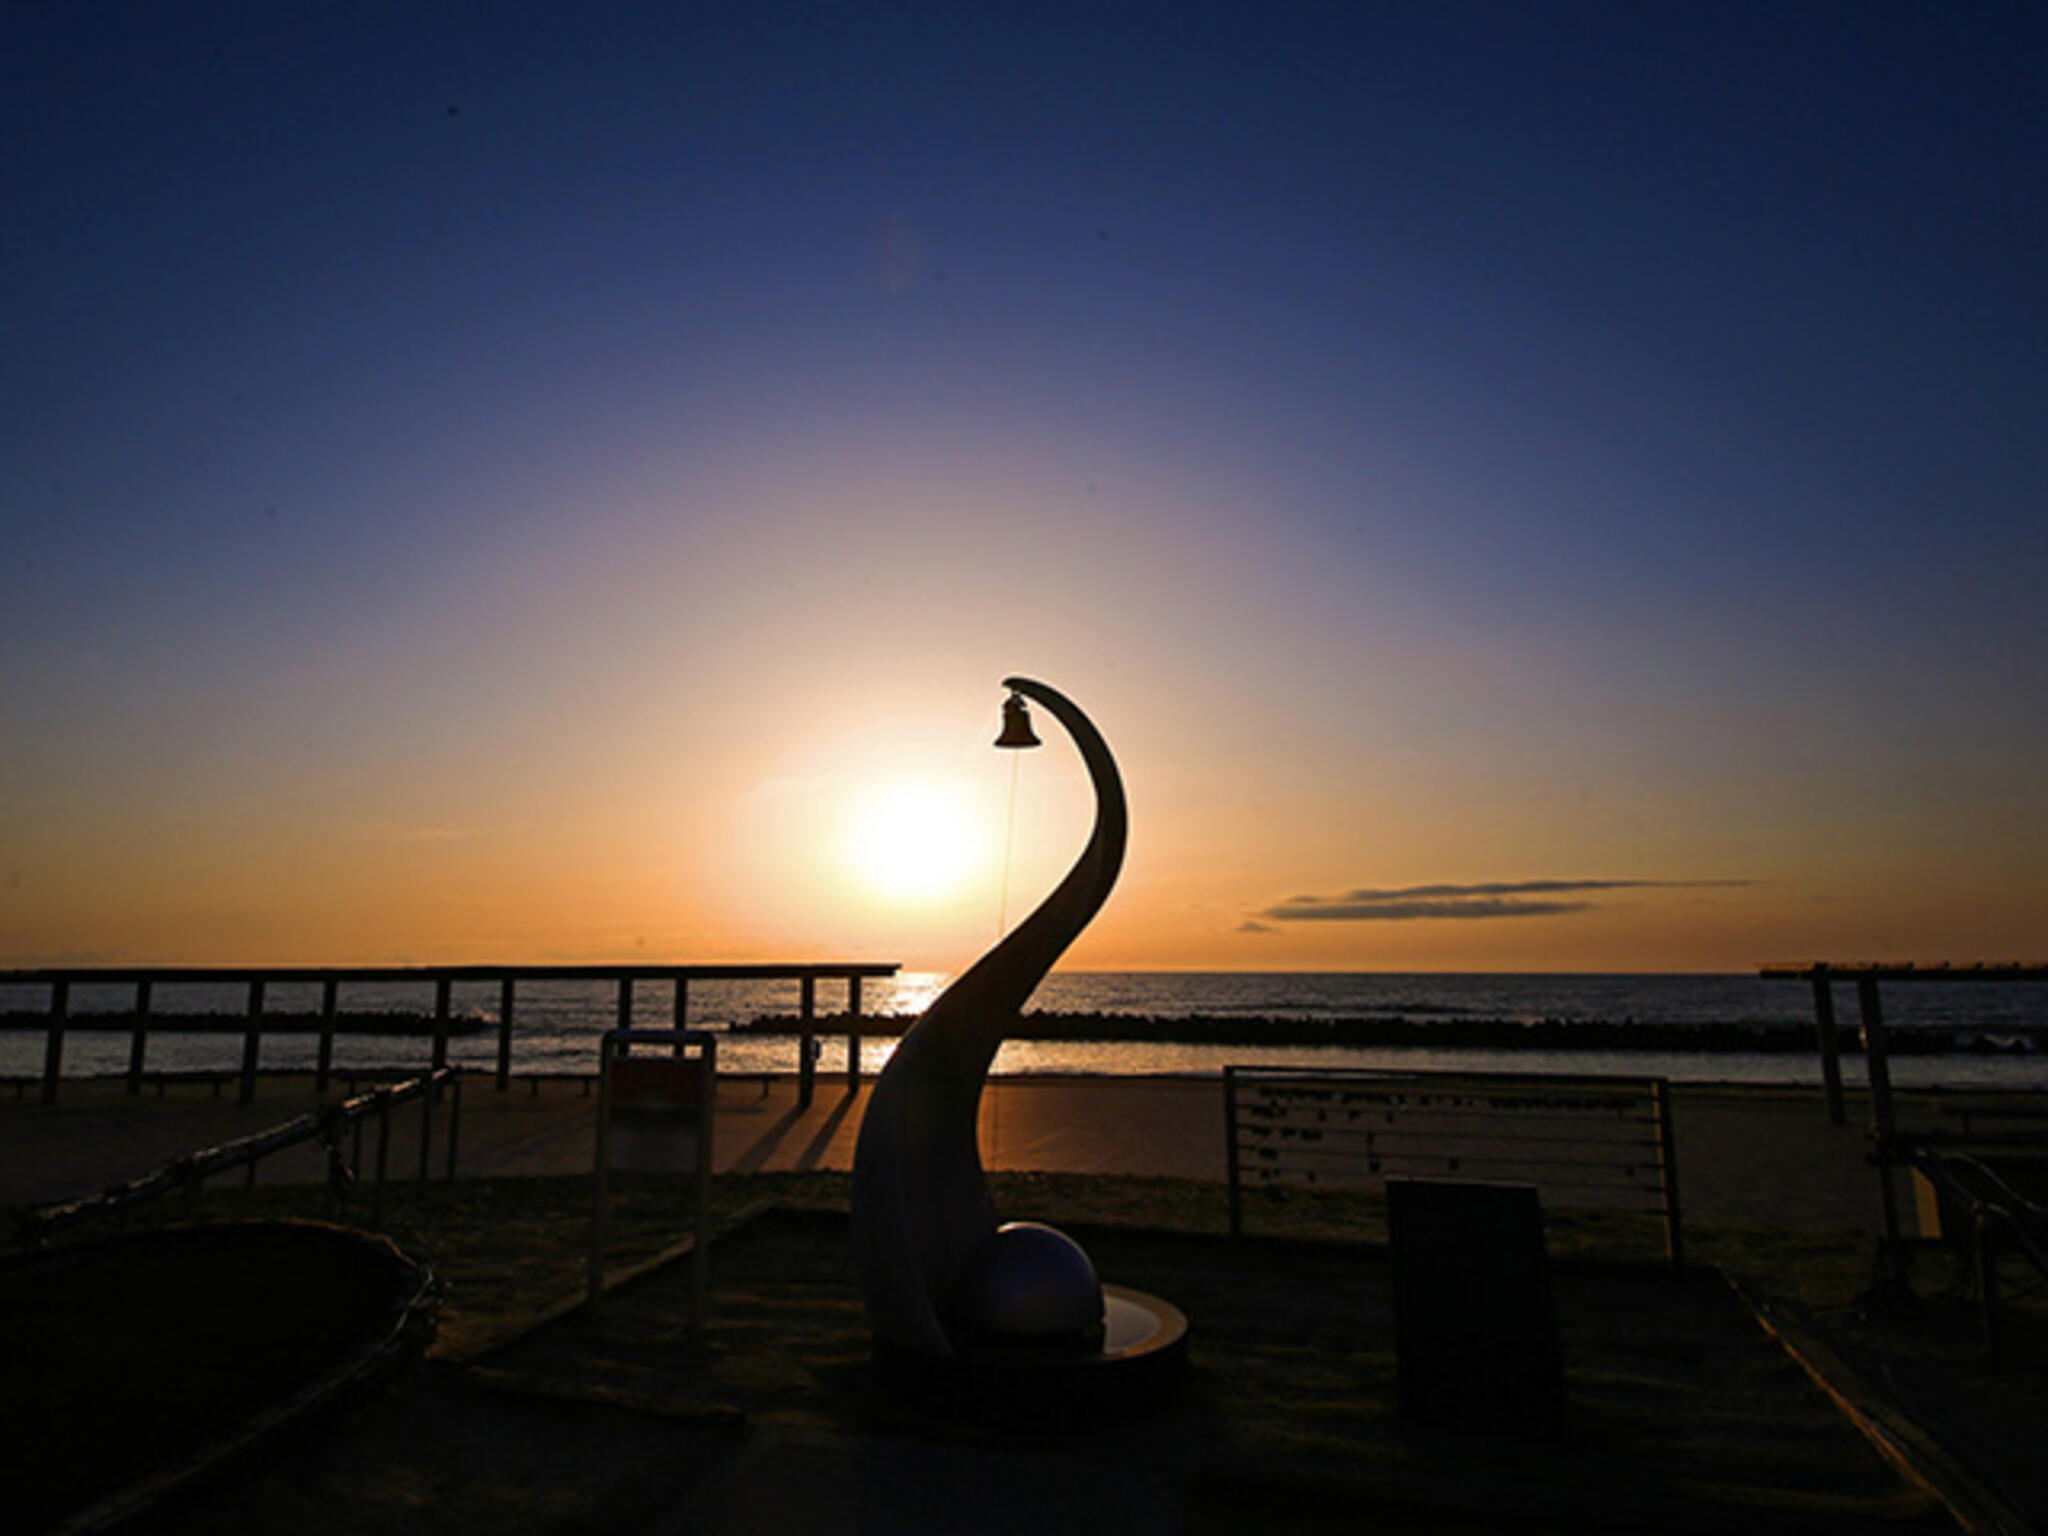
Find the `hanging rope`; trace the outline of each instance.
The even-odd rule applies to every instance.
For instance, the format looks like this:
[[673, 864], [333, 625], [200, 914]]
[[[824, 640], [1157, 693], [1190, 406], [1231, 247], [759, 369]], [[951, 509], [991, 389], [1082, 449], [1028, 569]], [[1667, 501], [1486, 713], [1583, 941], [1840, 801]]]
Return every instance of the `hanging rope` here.
[[1001, 885], [999, 896], [998, 940], [1005, 935], [1007, 928], [1007, 902], [1014, 842], [1014, 827], [1021, 754], [1012, 753], [1010, 784]]

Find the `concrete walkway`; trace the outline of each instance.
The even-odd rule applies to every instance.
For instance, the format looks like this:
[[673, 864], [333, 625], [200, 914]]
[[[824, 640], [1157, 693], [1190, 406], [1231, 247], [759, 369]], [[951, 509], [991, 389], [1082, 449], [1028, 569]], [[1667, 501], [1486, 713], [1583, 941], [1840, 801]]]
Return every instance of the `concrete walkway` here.
[[[1686, 1222], [1875, 1233], [1880, 1222], [1876, 1179], [1866, 1163], [1860, 1104], [1852, 1099], [1849, 1125], [1830, 1126], [1813, 1091], [1677, 1086], [1673, 1090], [1681, 1197]], [[118, 1080], [71, 1080], [53, 1107], [26, 1098], [0, 1101], [0, 1206], [34, 1205], [87, 1194], [140, 1175], [176, 1156], [284, 1122], [317, 1106], [308, 1077], [265, 1078], [253, 1104], [236, 1104], [231, 1086], [217, 1099], [206, 1085], [172, 1084], [164, 1097], [127, 1095]], [[1222, 1182], [1226, 1172], [1221, 1086], [1215, 1079], [1115, 1078], [994, 1078], [985, 1087], [981, 1114], [983, 1159], [988, 1169], [1172, 1177]], [[577, 1080], [518, 1081], [504, 1094], [482, 1075], [464, 1080], [458, 1176], [559, 1176], [588, 1173], [593, 1162], [595, 1094]], [[719, 1171], [774, 1172], [850, 1169], [867, 1090], [822, 1081], [810, 1106], [799, 1105], [793, 1077], [728, 1077], [719, 1083], [715, 1144]], [[417, 1168], [419, 1107], [394, 1111], [389, 1155], [394, 1173]], [[264, 1182], [319, 1178], [324, 1168], [316, 1146], [265, 1163]], [[445, 1111], [432, 1132], [433, 1169], [442, 1171], [447, 1132]], [[366, 1173], [374, 1136], [356, 1155]]]

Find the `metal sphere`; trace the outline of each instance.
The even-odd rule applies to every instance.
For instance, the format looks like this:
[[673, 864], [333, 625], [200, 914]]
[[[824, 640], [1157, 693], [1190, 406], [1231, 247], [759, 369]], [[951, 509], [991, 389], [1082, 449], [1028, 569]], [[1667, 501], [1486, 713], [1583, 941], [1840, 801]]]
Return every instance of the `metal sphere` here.
[[1104, 1333], [1105, 1304], [1102, 1286], [1090, 1258], [1078, 1243], [1055, 1228], [1036, 1222], [1009, 1222], [995, 1229], [969, 1256], [951, 1287], [949, 1312], [968, 1343], [1099, 1351]]

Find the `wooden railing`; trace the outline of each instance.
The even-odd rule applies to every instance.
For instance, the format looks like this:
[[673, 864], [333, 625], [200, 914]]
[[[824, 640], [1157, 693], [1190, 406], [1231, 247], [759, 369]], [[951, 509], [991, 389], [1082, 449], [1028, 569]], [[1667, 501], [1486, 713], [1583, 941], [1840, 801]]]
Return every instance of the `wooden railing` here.
[[2009, 963], [1809, 962], [1763, 964], [1758, 971], [1763, 979], [1803, 979], [1811, 984], [1826, 1106], [1831, 1123], [1841, 1125], [1846, 1117], [1832, 990], [1837, 981], [1856, 985], [1860, 1017], [1859, 1034], [1870, 1091], [1874, 1127], [1887, 1133], [1892, 1129], [1889, 1040], [1879, 996], [1880, 982], [1939, 983], [2048, 982], [2048, 963]]
[[[325, 968], [171, 967], [65, 968], [0, 971], [0, 986], [47, 986], [50, 998], [40, 1098], [45, 1105], [56, 1102], [68, 1030], [121, 1027], [132, 1033], [127, 1078], [130, 1093], [141, 1089], [156, 990], [159, 986], [205, 984], [246, 987], [239, 1093], [243, 1103], [254, 1099], [264, 1026], [266, 990], [273, 986], [318, 984], [322, 990], [315, 1081], [323, 1092], [332, 1072], [333, 1041], [340, 1018], [340, 988], [358, 983], [429, 983], [436, 989], [430, 1071], [446, 1067], [448, 1038], [454, 1031], [452, 992], [455, 984], [499, 984], [496, 1077], [501, 1092], [510, 1084], [518, 982], [615, 982], [617, 1028], [632, 1028], [636, 983], [669, 982], [673, 987], [673, 1025], [685, 1026], [690, 983], [793, 980], [799, 983], [801, 1027], [798, 1067], [801, 1100], [808, 1105], [814, 1092], [816, 988], [820, 980], [847, 984], [848, 1082], [859, 1081], [862, 980], [893, 976], [900, 967], [892, 961], [746, 964], [484, 965]], [[133, 986], [136, 1003], [125, 1025], [94, 1025], [92, 1015], [70, 1015], [71, 989], [84, 986]]]
[[1832, 986], [1837, 982], [1855, 983], [1858, 1001], [1860, 1042], [1864, 1059], [1871, 1121], [1872, 1160], [1877, 1170], [1885, 1232], [1885, 1263], [1900, 1266], [1901, 1229], [1894, 1170], [1912, 1164], [1914, 1140], [1899, 1137], [1891, 1083], [1889, 1034], [1880, 999], [1879, 983], [1962, 984], [2048, 982], [2048, 964], [2017, 962], [1809, 962], [1766, 964], [1758, 970], [1764, 978], [1807, 980], [1812, 989], [1827, 1111], [1831, 1124], [1844, 1124], [1846, 1112], [1836, 1038]]

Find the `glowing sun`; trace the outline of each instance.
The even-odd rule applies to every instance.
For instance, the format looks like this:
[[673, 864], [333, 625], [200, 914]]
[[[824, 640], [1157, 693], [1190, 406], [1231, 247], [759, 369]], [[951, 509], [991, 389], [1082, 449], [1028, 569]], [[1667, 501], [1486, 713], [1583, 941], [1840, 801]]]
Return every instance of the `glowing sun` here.
[[844, 861], [855, 878], [874, 894], [897, 901], [930, 902], [959, 894], [984, 862], [985, 835], [963, 796], [942, 786], [901, 784], [876, 788], [852, 805], [843, 844]]

